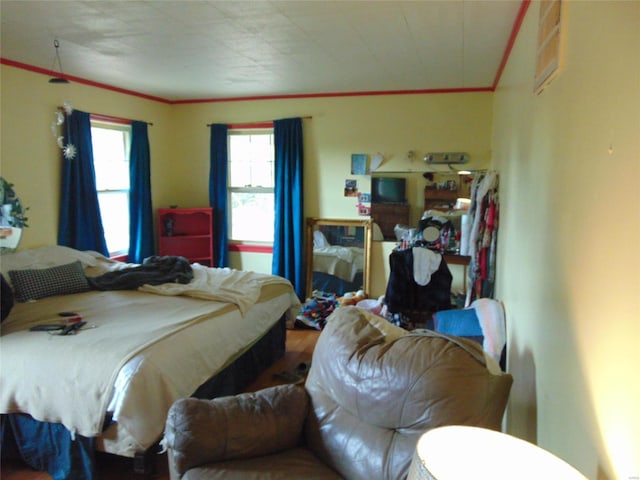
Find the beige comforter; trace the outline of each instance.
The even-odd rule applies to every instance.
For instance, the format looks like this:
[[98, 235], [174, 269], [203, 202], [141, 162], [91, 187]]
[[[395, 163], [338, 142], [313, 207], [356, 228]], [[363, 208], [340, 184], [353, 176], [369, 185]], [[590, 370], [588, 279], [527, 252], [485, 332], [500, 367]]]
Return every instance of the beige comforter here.
[[[25, 412], [42, 421], [61, 423], [72, 432], [87, 436], [96, 436], [100, 434], [115, 379], [121, 367], [138, 352], [184, 328], [210, 319], [236, 308], [244, 312], [258, 300], [263, 286], [279, 284], [291, 288], [289, 281], [279, 277], [224, 269], [211, 269], [195, 265], [195, 281], [187, 285], [170, 285], [142, 288], [153, 291], [156, 295], [138, 291], [92, 292], [46, 298], [33, 303], [17, 304], [3, 325], [0, 353], [0, 413]], [[58, 321], [57, 312], [70, 310], [80, 313], [91, 328], [82, 329], [76, 336], [54, 336], [44, 332], [31, 332], [27, 329], [34, 324]]]
[[288, 281], [280, 277], [255, 273], [247, 271], [240, 271], [227, 268], [211, 268], [193, 263], [192, 268], [195, 277], [189, 284], [167, 283], [155, 286], [145, 285], [139, 288], [140, 291], [173, 296], [180, 295], [235, 304], [243, 314], [256, 303], [260, 295], [262, 287], [266, 285], [276, 284], [291, 285]]

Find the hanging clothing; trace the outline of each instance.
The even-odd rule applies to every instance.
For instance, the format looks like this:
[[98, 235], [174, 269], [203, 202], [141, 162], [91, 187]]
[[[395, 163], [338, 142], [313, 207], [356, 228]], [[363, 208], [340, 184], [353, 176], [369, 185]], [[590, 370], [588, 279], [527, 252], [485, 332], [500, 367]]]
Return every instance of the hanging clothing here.
[[498, 175], [494, 171], [490, 171], [476, 177], [472, 183], [471, 192], [471, 205], [469, 211], [473, 218], [469, 239], [469, 254], [471, 258], [468, 270], [469, 285], [466, 297], [466, 306], [470, 305], [472, 301], [478, 298], [493, 298], [495, 283], [497, 236], [499, 219]]

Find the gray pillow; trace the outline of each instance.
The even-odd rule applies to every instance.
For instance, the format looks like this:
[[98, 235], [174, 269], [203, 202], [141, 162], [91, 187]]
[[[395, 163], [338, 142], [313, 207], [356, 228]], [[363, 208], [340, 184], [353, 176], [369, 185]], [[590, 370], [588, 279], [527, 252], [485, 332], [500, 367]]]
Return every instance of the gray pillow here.
[[14, 270], [8, 272], [12, 284], [16, 299], [20, 302], [25, 302], [31, 300], [36, 300], [47, 297], [52, 296], [84, 292], [90, 290], [89, 284], [84, 274], [83, 268], [80, 261], [76, 261], [68, 264], [42, 269]]

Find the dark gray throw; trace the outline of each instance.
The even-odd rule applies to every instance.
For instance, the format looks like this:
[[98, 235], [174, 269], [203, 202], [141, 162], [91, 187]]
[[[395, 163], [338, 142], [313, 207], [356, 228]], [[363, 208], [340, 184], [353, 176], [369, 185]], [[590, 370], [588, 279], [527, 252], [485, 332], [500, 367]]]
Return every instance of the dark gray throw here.
[[141, 265], [120, 270], [113, 271], [94, 277], [86, 277], [93, 290], [117, 290], [136, 289], [145, 284], [152, 285], [157, 285], [165, 283], [175, 283], [188, 284], [194, 277], [191, 266], [186, 258], [179, 256], [151, 256], [144, 260]]

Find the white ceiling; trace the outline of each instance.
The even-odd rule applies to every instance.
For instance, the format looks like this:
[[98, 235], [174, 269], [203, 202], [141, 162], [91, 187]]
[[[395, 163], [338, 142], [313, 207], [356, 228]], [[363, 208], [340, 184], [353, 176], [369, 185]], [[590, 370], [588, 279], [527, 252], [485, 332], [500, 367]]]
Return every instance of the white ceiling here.
[[310, 1], [224, 1], [210, 0], [86, 1], [66, 0], [58, 1], [0, 0], [2, 59], [53, 71], [55, 58], [54, 37], [59, 39], [63, 73], [91, 81], [169, 100], [209, 99], [241, 97], [489, 87], [493, 84], [521, 3], [517, 0]]

